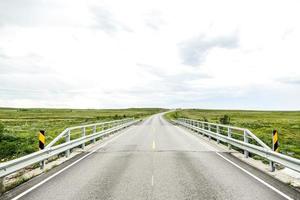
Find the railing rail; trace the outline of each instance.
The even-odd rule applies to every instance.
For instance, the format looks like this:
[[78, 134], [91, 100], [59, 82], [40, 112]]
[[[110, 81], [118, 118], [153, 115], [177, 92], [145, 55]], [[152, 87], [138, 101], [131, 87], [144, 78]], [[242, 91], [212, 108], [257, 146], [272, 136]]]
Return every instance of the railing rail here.
[[96, 129], [98, 127], [102, 127], [102, 131], [105, 125], [110, 125], [115, 124], [117, 125], [128, 122], [129, 121], [134, 119], [132, 118], [126, 118], [126, 119], [110, 121], [106, 122], [95, 123], [91, 124], [78, 126], [72, 127], [70, 127], [66, 129], [54, 139], [45, 147], [47, 148], [52, 146], [62, 138], [66, 137], [69, 133], [70, 135], [72, 130], [80, 129], [84, 128], [93, 127]]
[[[264, 158], [271, 162], [278, 163], [286, 167], [294, 170], [300, 172], [300, 160], [280, 153], [274, 151], [267, 145], [256, 136], [249, 130], [244, 128], [236, 127], [225, 125], [206, 122], [194, 120], [183, 118], [179, 118], [176, 120], [171, 120], [175, 123], [203, 134], [211, 138], [211, 137], [217, 140], [218, 144], [221, 141], [227, 144], [229, 149], [232, 146], [236, 147], [244, 151], [244, 154], [246, 158], [249, 156], [249, 152], [255, 154]], [[235, 133], [233, 131], [238, 131], [243, 132], [243, 140], [239, 140], [233, 137]], [[227, 135], [221, 134], [219, 130], [222, 128], [227, 128]], [[249, 138], [255, 142], [259, 145], [249, 143]], [[215, 126], [212, 130], [210, 126]]]
[[[96, 139], [120, 130], [134, 124], [140, 120], [135, 120], [132, 118], [128, 118], [126, 119], [118, 120], [93, 124], [86, 125], [67, 128], [46, 146], [46, 148], [40, 151], [32, 153], [28, 155], [9, 161], [0, 164], [0, 179], [10, 174], [29, 166], [37, 163], [42, 162], [54, 156], [64, 152], [66, 156], [69, 156], [70, 150], [76, 147], [80, 146], [84, 149], [84, 144], [90, 141], [94, 142]], [[93, 127], [93, 133], [88, 135], [83, 134], [81, 137], [71, 140], [70, 136], [72, 130], [78, 129], [82, 129], [84, 134], [87, 127]], [[66, 138], [66, 141], [63, 143], [55, 145], [61, 138]], [[102, 127], [100, 131], [97, 132], [96, 129], [98, 126]], [[108, 126], [109, 124], [108, 129], [104, 129], [103, 125], [104, 126]]]

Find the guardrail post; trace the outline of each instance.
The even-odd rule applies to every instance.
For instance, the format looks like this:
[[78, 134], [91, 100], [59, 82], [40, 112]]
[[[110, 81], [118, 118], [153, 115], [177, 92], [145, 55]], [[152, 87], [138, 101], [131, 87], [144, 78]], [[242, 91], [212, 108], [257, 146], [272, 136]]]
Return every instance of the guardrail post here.
[[[248, 135], [245, 129], [244, 132], [244, 142], [247, 143], [248, 143]], [[244, 154], [245, 158], [248, 158], [249, 156], [249, 152], [246, 150], [244, 150]]]
[[[219, 126], [217, 124], [216, 129], [217, 134], [220, 134]], [[217, 142], [219, 145], [220, 141], [217, 137]]]
[[[231, 138], [231, 130], [229, 126], [228, 129], [228, 137]], [[228, 149], [231, 150], [231, 144], [228, 143]]]
[[[211, 131], [211, 127], [209, 123], [208, 126], [208, 131]], [[211, 140], [211, 136], [209, 134], [209, 140]]]
[[5, 188], [4, 181], [5, 177], [0, 177], [0, 197], [1, 195], [1, 194], [5, 192]]
[[43, 170], [45, 168], [46, 160], [44, 160], [40, 162], [40, 169]]
[[[68, 129], [67, 134], [65, 138], [66, 142], [69, 142], [70, 140], [70, 129], [69, 131]], [[70, 154], [70, 149], [68, 149], [67, 151], [66, 149], [65, 156], [68, 158]]]
[[112, 128], [112, 122], [111, 122], [109, 123], [108, 124], [108, 129]]
[[193, 129], [196, 125], [196, 121], [193, 121], [193, 123], [192, 127], [193, 125], [192, 130], [193, 132], [197, 132], [197, 130]]
[[[82, 137], [85, 137], [86, 135], [86, 128], [84, 127], [82, 127]], [[84, 149], [85, 147], [85, 143], [82, 143], [81, 148]]]
[[[93, 126], [93, 134], [96, 133], [96, 126], [97, 125]], [[95, 143], [96, 141], [95, 137], [92, 141], [92, 143]]]
[[270, 161], [269, 164], [269, 168], [270, 172], [274, 172], [275, 170], [274, 162], [272, 161]]

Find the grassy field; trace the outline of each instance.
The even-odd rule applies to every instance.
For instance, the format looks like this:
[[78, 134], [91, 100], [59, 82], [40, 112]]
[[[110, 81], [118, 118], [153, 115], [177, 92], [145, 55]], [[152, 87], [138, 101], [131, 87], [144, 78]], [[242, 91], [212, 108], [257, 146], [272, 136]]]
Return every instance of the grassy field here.
[[124, 109], [105, 109], [101, 110], [93, 109], [88, 109], [84, 110], [78, 109], [26, 109], [4, 108], [0, 108], [0, 160], [1, 162], [28, 154], [38, 150], [38, 140], [37, 136], [40, 129], [46, 130], [46, 143], [48, 143], [67, 127], [104, 121], [120, 119], [130, 117], [139, 118], [143, 118], [158, 112], [162, 111], [162, 109], [156, 108], [138, 109], [140, 108]]
[[176, 112], [168, 113], [166, 118], [171, 118], [182, 117], [204, 121], [214, 122], [220, 123], [220, 118], [223, 118], [225, 114], [231, 118], [229, 124], [235, 126], [247, 128], [253, 132], [257, 136], [267, 144], [271, 147], [272, 141], [272, 133], [273, 129], [277, 129], [279, 132], [279, 136], [280, 152], [300, 159], [300, 111], [254, 111], [232, 110], [211, 110], [189, 109], [182, 110], [177, 110]]

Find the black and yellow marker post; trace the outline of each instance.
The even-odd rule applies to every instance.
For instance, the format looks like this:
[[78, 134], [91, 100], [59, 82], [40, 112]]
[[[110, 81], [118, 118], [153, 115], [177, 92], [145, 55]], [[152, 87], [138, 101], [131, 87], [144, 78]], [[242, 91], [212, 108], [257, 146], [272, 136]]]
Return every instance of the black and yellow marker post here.
[[[272, 137], [272, 150], [276, 152], [279, 152], [279, 147], [278, 136], [278, 132], [277, 130], [273, 130]], [[270, 162], [270, 171], [272, 171], [272, 173], [275, 169], [274, 163], [271, 161]]]
[[[40, 130], [38, 138], [39, 140], [39, 149], [42, 150], [44, 149], [45, 145], [45, 132], [44, 130]], [[45, 165], [45, 161], [42, 161], [40, 164], [40, 168], [43, 169]]]
[[278, 136], [278, 131], [276, 130], [274, 130], [273, 133], [273, 140], [272, 138], [273, 142], [273, 151], [279, 152]]
[[39, 140], [39, 149], [42, 150], [44, 149], [45, 143], [45, 131], [44, 130], [40, 130], [39, 137], [38, 136]]

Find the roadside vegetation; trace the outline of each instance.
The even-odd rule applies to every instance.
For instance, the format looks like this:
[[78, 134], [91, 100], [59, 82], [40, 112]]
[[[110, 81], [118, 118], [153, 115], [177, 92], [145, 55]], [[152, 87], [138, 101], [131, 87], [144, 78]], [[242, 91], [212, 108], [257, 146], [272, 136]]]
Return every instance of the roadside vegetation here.
[[155, 108], [142, 108], [120, 109], [75, 109], [32, 109], [0, 108], [0, 162], [3, 162], [12, 159], [34, 152], [38, 150], [38, 134], [41, 129], [46, 130], [46, 144], [50, 142], [53, 139], [67, 127], [104, 121], [115, 120], [132, 117], [137, 118], [143, 118], [156, 113], [163, 111], [163, 109]]
[[240, 127], [247, 128], [257, 136], [268, 145], [271, 147], [272, 143], [272, 131], [275, 129], [279, 131], [279, 138], [280, 152], [300, 159], [300, 111], [255, 111], [233, 110], [213, 110], [191, 109], [179, 109], [166, 115], [167, 118], [171, 119], [183, 117], [183, 118], [187, 118], [215, 123], [228, 124], [234, 126]]

